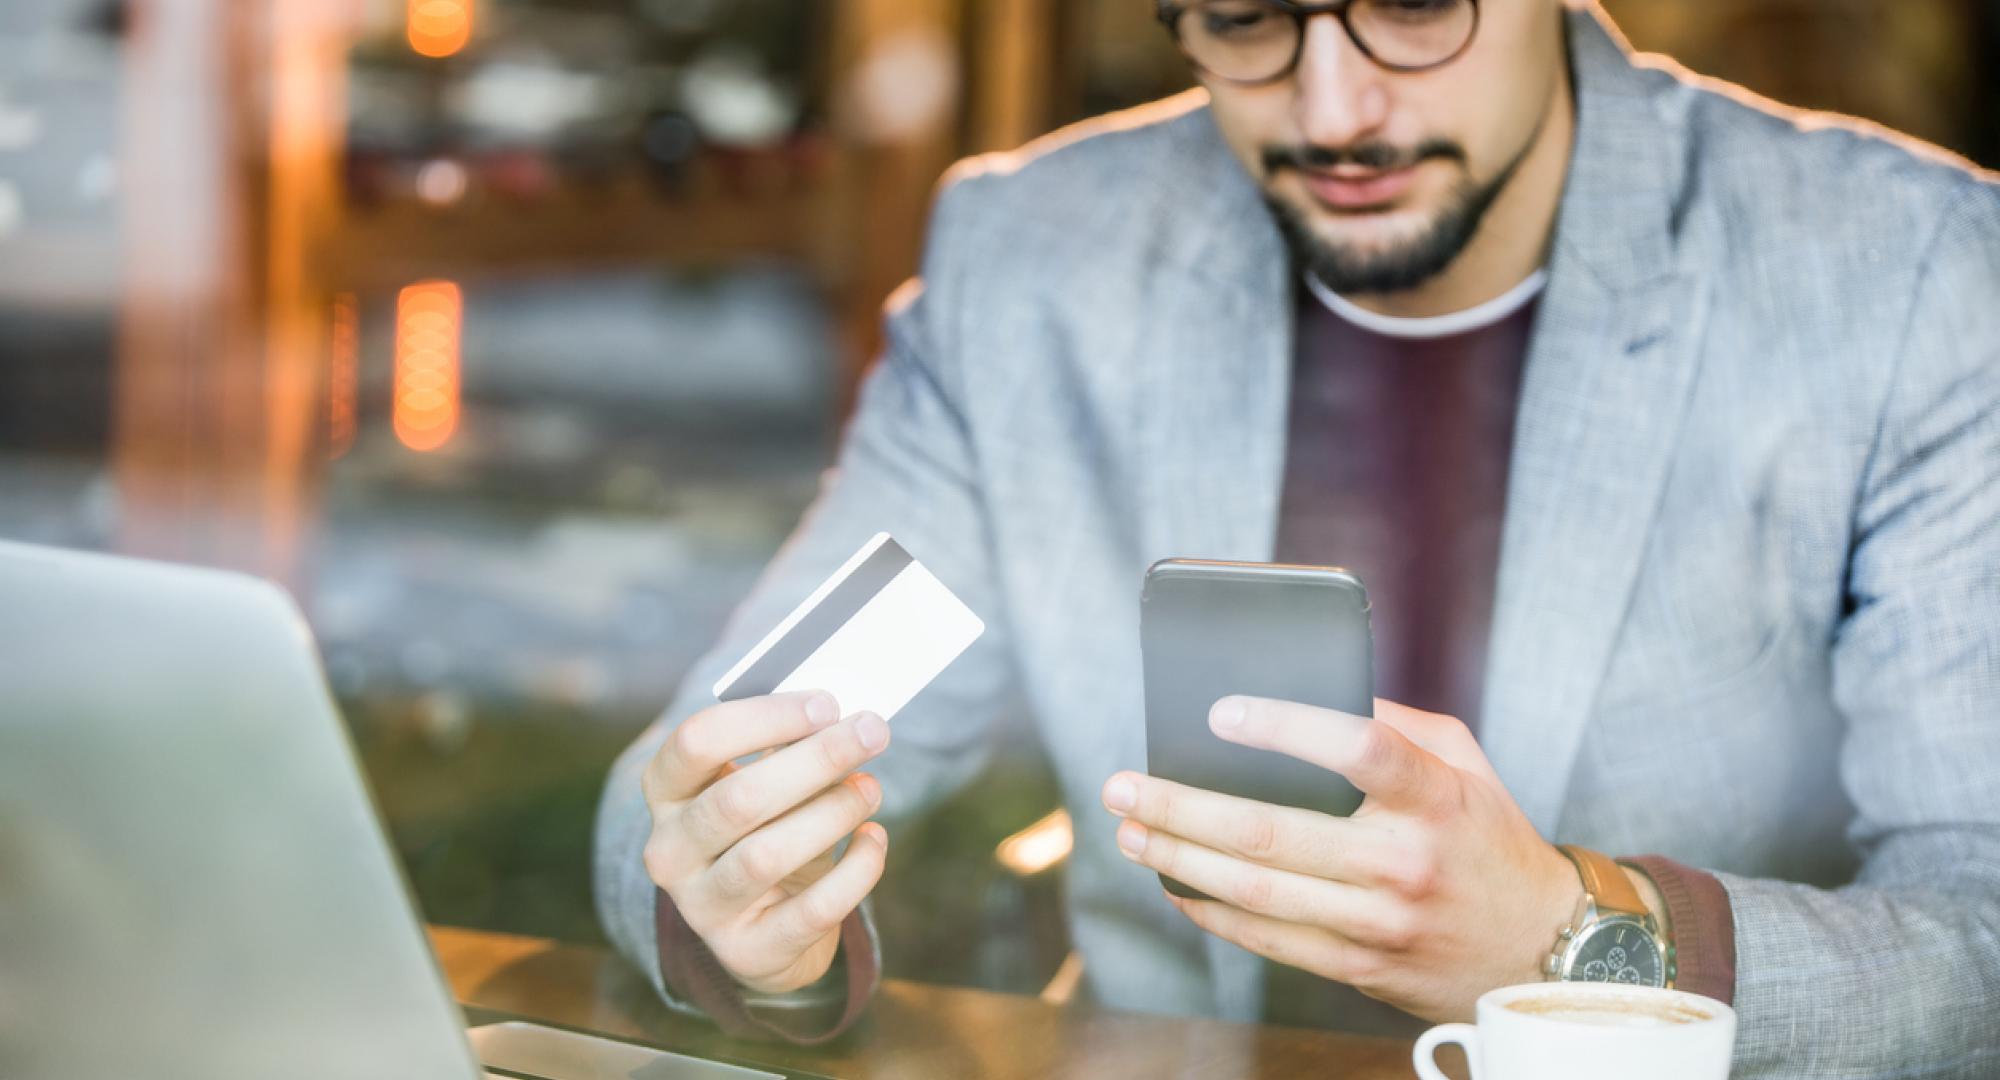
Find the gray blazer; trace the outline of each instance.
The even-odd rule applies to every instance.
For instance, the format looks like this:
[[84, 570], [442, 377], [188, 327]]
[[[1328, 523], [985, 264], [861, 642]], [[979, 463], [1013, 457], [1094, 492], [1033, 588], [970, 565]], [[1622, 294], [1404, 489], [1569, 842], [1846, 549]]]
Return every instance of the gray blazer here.
[[[1568, 18], [1580, 122], [1520, 405], [1480, 732], [1494, 766], [1544, 836], [1619, 854], [1662, 853], [1719, 875], [1737, 928], [1740, 1076], [2000, 1076], [2000, 189], [1992, 176], [1848, 124], [1782, 110], [1628, 50], [1598, 11]], [[1293, 319], [1287, 254], [1254, 185], [1229, 156], [1197, 91], [959, 167], [939, 194], [921, 276], [890, 302], [887, 344], [816, 503], [667, 711], [614, 768], [598, 823], [598, 904], [616, 944], [657, 979], [638, 772], [671, 727], [708, 703], [714, 679], [876, 530], [889, 530], [987, 620], [987, 635], [897, 718], [894, 745], [877, 765], [891, 829], [978, 773], [993, 724], [1030, 716], [1050, 752], [1077, 826], [1067, 899], [1093, 995], [1114, 1007], [1253, 1018], [1261, 1006], [1257, 959], [1192, 927], [1164, 901], [1152, 873], [1120, 857], [1097, 792], [1110, 772], [1146, 765], [1137, 609], [1142, 570], [1164, 556], [1267, 560], [1272, 553], [1284, 454]]]

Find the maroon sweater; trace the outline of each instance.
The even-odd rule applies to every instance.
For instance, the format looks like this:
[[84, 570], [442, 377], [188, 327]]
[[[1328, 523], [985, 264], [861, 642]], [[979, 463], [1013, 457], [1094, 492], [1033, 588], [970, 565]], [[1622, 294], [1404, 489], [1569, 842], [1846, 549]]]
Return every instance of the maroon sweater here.
[[[1515, 413], [1535, 308], [1533, 301], [1490, 325], [1440, 337], [1408, 338], [1367, 329], [1337, 314], [1306, 289], [1300, 289], [1287, 463], [1275, 557], [1278, 561], [1343, 565], [1356, 572], [1371, 592], [1379, 696], [1462, 719], [1477, 732]], [[842, 930], [847, 1006], [811, 1014], [758, 1015], [661, 893], [657, 922], [663, 971], [670, 990], [702, 1008], [731, 1034], [814, 1042], [833, 1037], [853, 1023], [880, 976], [857, 915]], [[1654, 880], [1666, 903], [1678, 954], [1678, 987], [1729, 1002], [1735, 986], [1734, 924], [1726, 893], [1715, 877], [1657, 856], [1629, 858]], [[1265, 1016], [1275, 1022], [1410, 1035], [1426, 1025], [1352, 990], [1279, 965], [1269, 966]]]

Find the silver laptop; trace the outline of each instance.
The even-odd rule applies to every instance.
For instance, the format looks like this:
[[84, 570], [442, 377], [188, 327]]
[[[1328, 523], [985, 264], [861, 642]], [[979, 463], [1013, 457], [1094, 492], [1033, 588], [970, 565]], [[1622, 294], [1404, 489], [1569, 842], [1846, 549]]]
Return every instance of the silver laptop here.
[[467, 1030], [430, 951], [321, 675], [308, 629], [282, 591], [237, 575], [0, 543], [0, 1077], [22, 1080], [146, 1077], [218, 1080], [528, 1077], [736, 1080], [785, 1076], [517, 1022]]

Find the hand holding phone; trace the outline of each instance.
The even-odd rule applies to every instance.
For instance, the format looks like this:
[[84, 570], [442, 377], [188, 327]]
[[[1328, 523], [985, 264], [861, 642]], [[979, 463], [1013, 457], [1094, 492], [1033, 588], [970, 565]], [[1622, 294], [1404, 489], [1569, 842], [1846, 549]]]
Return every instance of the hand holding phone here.
[[1105, 780], [1104, 808], [1121, 819], [1116, 839], [1124, 856], [1159, 873], [1175, 907], [1200, 929], [1270, 960], [1337, 982], [1428, 1020], [1466, 1015], [1485, 989], [1540, 978], [1539, 942], [1552, 941], [1577, 909], [1578, 873], [1523, 814], [1464, 722], [1371, 697], [1366, 597], [1352, 577], [1333, 569], [1230, 564], [1160, 564], [1149, 577], [1144, 630], [1151, 777], [1118, 772]]

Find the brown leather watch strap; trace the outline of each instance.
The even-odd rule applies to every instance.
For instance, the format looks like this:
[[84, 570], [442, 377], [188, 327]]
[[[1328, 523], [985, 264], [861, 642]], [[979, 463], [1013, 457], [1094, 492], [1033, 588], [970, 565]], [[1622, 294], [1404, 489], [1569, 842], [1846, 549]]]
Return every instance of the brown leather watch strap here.
[[1575, 864], [1586, 892], [1590, 894], [1600, 911], [1643, 917], [1649, 914], [1648, 907], [1621, 867], [1609, 856], [1574, 845], [1560, 845], [1559, 849]]

